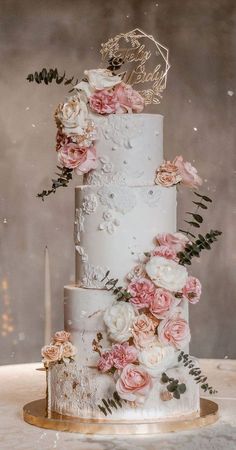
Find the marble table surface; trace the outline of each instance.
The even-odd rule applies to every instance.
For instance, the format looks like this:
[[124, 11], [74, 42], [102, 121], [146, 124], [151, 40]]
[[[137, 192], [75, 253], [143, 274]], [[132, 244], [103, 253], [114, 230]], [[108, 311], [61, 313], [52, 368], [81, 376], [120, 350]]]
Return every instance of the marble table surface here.
[[22, 418], [22, 406], [27, 403], [45, 396], [45, 373], [34, 369], [42, 367], [41, 363], [0, 366], [0, 410], [1, 414], [0, 427], [0, 450], [50, 450], [54, 449], [63, 450], [193, 450], [236, 450], [236, 360], [206, 360], [200, 360], [201, 369], [208, 377], [211, 384], [218, 390], [218, 394], [211, 398], [218, 403], [220, 410], [220, 420], [213, 425], [198, 430], [167, 434], [144, 436], [87, 436], [74, 433], [57, 432], [52, 430], [41, 429], [25, 423]]

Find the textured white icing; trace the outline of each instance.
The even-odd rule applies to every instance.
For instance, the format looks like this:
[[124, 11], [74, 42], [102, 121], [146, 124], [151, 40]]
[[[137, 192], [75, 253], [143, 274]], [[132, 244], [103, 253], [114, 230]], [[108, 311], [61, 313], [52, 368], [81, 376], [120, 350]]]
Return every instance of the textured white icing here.
[[[114, 185], [107, 186], [84, 186], [76, 188], [76, 218], [81, 210], [85, 198], [95, 196], [98, 200], [98, 205], [92, 214], [82, 214], [83, 231], [80, 225], [80, 245], [87, 256], [86, 262], [80, 252], [76, 251], [76, 282], [82, 287], [99, 288], [104, 285], [99, 282], [109, 270], [112, 277], [119, 278], [120, 282], [124, 282], [125, 277], [128, 273], [143, 257], [143, 253], [153, 248], [153, 240], [156, 234], [162, 232], [176, 232], [176, 187], [168, 188], [157, 186], [144, 186], [134, 187]], [[79, 240], [75, 240], [76, 246]]]
[[160, 165], [163, 160], [163, 116], [156, 114], [115, 114], [106, 116], [93, 115], [93, 119], [97, 128], [98, 136], [96, 143], [96, 148], [98, 159], [98, 168], [84, 176], [84, 184], [97, 184], [101, 185], [110, 183], [117, 184], [139, 185], [152, 184], [154, 181], [156, 168]]
[[[66, 365], [62, 364], [53, 365], [49, 370], [48, 385], [50, 393], [49, 410], [58, 412], [62, 414], [77, 416], [83, 418], [97, 418], [104, 419], [105, 416], [100, 411], [97, 405], [101, 403], [102, 398], [111, 398], [115, 390], [115, 384], [114, 379], [111, 375], [103, 374], [99, 374], [96, 369], [84, 367], [72, 362]], [[199, 385], [197, 385], [184, 367], [176, 367], [166, 371], [169, 377], [177, 378], [182, 382], [186, 384], [186, 391], [179, 400], [173, 399], [169, 401], [164, 401], [160, 399], [160, 392], [165, 389], [164, 385], [160, 383], [159, 379], [156, 380], [143, 406], [133, 406], [123, 402], [123, 407], [117, 410], [113, 410], [112, 415], [107, 418], [109, 421], [116, 420], [165, 420], [177, 417], [179, 418], [191, 415], [198, 415], [200, 410], [199, 391]]]

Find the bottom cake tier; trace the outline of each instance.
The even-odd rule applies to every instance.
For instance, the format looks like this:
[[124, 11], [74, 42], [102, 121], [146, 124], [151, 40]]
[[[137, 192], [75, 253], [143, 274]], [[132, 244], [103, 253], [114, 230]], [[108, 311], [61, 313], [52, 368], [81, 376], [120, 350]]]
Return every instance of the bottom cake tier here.
[[111, 375], [98, 373], [96, 369], [87, 367], [81, 367], [77, 362], [69, 362], [55, 365], [50, 367], [47, 374], [48, 384], [48, 411], [55, 412], [65, 415], [83, 418], [84, 419], [103, 419], [111, 421], [124, 420], [136, 421], [151, 420], [149, 421], [162, 420], [179, 419], [187, 417], [198, 417], [200, 410], [200, 405], [199, 388], [192, 378], [184, 367], [177, 367], [170, 369], [166, 372], [169, 377], [176, 378], [186, 385], [186, 391], [179, 400], [174, 398], [165, 401], [162, 396], [165, 390], [165, 386], [158, 380], [155, 381], [146, 401], [141, 405], [137, 405], [121, 400], [119, 405], [116, 408], [110, 407], [111, 413], [107, 412], [106, 414], [100, 410], [99, 406], [104, 406], [103, 399], [107, 401], [112, 398], [116, 388], [114, 380]]
[[[121, 399], [117, 392], [117, 377], [119, 377], [119, 371], [115, 374], [111, 372], [103, 373], [98, 370], [97, 365], [100, 353], [96, 351], [96, 339], [99, 334], [102, 351], [107, 349], [111, 345], [103, 318], [104, 312], [114, 301], [112, 293], [104, 290], [82, 289], [75, 286], [65, 286], [65, 330], [71, 334], [71, 341], [77, 348], [77, 354], [75, 359], [65, 359], [58, 363], [49, 365], [47, 372], [48, 411], [85, 419], [117, 421], [171, 420], [172, 419], [198, 416], [200, 411], [199, 385], [195, 382], [188, 369], [178, 362], [178, 351], [171, 365], [153, 376], [147, 395], [136, 401], [128, 401]], [[168, 384], [172, 381], [182, 386], [181, 395], [174, 396], [172, 388], [168, 389]], [[187, 307], [183, 303], [183, 312], [187, 317]], [[164, 371], [168, 381], [163, 380]]]

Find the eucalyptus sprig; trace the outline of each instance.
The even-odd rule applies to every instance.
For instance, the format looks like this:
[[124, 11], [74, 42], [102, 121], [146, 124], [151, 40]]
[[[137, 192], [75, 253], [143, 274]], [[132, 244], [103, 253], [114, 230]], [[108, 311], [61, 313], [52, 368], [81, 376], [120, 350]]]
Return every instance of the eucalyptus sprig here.
[[211, 230], [204, 236], [200, 234], [199, 233], [197, 239], [186, 245], [184, 251], [178, 253], [177, 255], [179, 259], [179, 264], [184, 265], [191, 265], [191, 261], [193, 257], [199, 257], [202, 250], [210, 250], [211, 248], [211, 244], [216, 241], [217, 241], [217, 237], [221, 235], [222, 233], [221, 231], [215, 230]]
[[181, 351], [178, 357], [178, 361], [183, 363], [184, 366], [190, 369], [188, 373], [194, 377], [194, 381], [198, 384], [200, 384], [201, 389], [205, 392], [209, 391], [209, 394], [216, 394], [217, 390], [213, 389], [213, 387], [208, 384], [207, 380], [207, 376], [203, 375], [200, 368], [199, 367], [195, 367], [195, 362], [191, 359], [190, 355], [185, 353]]
[[105, 283], [105, 289], [113, 292], [113, 294], [117, 296], [117, 301], [124, 300], [122, 301], [127, 301], [131, 298], [131, 294], [125, 289], [122, 286], [118, 286], [119, 280], [117, 280], [119, 279], [109, 278], [110, 271], [107, 271], [104, 278], [100, 281], [103, 282], [106, 280], [107, 280]]
[[48, 69], [44, 68], [40, 71], [36, 71], [33, 73], [28, 74], [28, 75], [26, 79], [30, 82], [35, 82], [39, 84], [43, 83], [47, 85], [55, 81], [58, 85], [63, 83], [66, 86], [70, 85], [74, 88], [69, 92], [71, 92], [78, 83], [78, 79], [76, 79], [76, 81], [74, 76], [68, 78], [67, 79], [65, 71], [61, 76], [59, 73], [57, 68], [53, 69], [52, 68]]
[[55, 191], [60, 187], [67, 187], [72, 178], [73, 169], [71, 169], [64, 167], [57, 166], [57, 167], [59, 171], [60, 172], [55, 174], [58, 175], [58, 179], [52, 179], [52, 185], [51, 189], [47, 190], [43, 190], [42, 192], [37, 194], [37, 197], [41, 198], [43, 202], [44, 201], [44, 197], [46, 197], [53, 193], [57, 192]]
[[186, 387], [185, 383], [179, 383], [179, 381], [178, 379], [170, 378], [166, 373], [162, 373], [161, 378], [161, 382], [166, 384], [167, 382], [167, 390], [172, 394], [175, 399], [180, 399], [180, 396], [186, 392]]
[[[193, 200], [192, 202], [195, 206], [195, 211], [185, 213], [191, 216], [191, 220], [185, 220], [185, 224], [186, 223], [192, 227], [196, 228], [200, 228], [200, 226], [203, 222], [203, 217], [198, 213], [199, 209], [207, 210], [208, 208], [207, 203], [212, 203], [212, 199], [209, 197], [205, 195], [203, 195], [197, 192], [193, 193], [198, 197], [196, 202]], [[188, 230], [180, 229], [178, 230], [182, 232], [188, 236], [190, 236], [193, 238], [197, 237], [191, 232]]]
[[106, 416], [109, 414], [112, 414], [112, 409], [115, 409], [122, 408], [122, 401], [118, 393], [116, 391], [113, 393], [113, 397], [110, 399], [102, 399], [102, 404], [98, 404], [98, 407], [102, 413]]

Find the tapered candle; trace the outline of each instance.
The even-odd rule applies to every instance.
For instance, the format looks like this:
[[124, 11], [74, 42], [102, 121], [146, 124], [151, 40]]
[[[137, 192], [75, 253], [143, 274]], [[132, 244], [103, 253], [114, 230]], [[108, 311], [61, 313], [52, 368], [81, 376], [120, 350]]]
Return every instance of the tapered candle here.
[[44, 315], [45, 319], [44, 326], [44, 340], [45, 344], [49, 344], [51, 337], [51, 288], [50, 271], [49, 256], [49, 252], [47, 246], [45, 248], [44, 260], [45, 268], [44, 290]]

